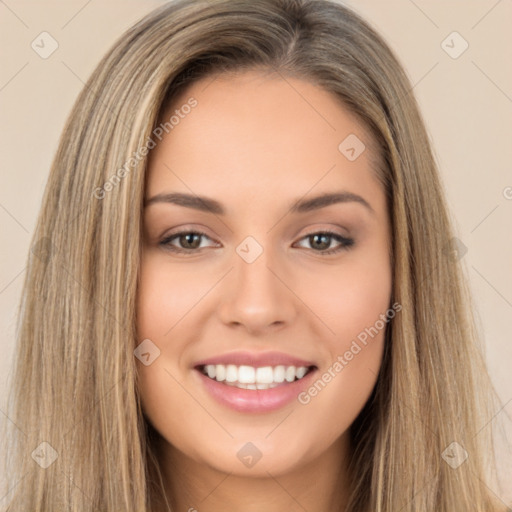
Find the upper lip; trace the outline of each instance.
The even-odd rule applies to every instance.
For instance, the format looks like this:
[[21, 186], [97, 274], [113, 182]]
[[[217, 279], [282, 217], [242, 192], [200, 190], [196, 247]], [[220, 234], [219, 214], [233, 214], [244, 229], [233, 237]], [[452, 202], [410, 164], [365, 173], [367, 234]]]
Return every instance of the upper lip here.
[[235, 351], [199, 361], [193, 366], [198, 367], [208, 365], [224, 364], [223, 365], [231, 364], [239, 366], [242, 365], [257, 367], [272, 366], [277, 366], [281, 365], [285, 366], [306, 367], [315, 366], [314, 362], [308, 361], [285, 353], [273, 351], [259, 352]]

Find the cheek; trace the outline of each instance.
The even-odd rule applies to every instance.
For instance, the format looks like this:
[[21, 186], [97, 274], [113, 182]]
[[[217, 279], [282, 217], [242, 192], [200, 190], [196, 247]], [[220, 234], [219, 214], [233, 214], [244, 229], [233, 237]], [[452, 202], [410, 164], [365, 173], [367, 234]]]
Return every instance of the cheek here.
[[375, 384], [381, 364], [386, 330], [394, 314], [389, 313], [392, 283], [391, 269], [384, 251], [375, 251], [368, 258], [360, 255], [346, 260], [344, 265], [333, 266], [324, 272], [305, 273], [302, 290], [304, 300], [328, 328], [323, 330], [322, 339], [328, 354], [317, 380], [303, 395], [300, 402], [316, 414], [322, 415], [326, 410], [330, 412], [332, 421], [326, 423], [333, 429], [348, 428], [368, 399]]
[[378, 321], [381, 314], [385, 314], [389, 307], [391, 296], [391, 271], [385, 258], [380, 259], [361, 259], [357, 261], [355, 257], [349, 261], [314, 272], [304, 272], [299, 292], [304, 301], [321, 320], [326, 327], [326, 338], [337, 351], [344, 349], [345, 345], [350, 345], [350, 340], [360, 335], [364, 338], [364, 333]]
[[377, 380], [382, 361], [385, 343], [385, 336], [389, 323], [381, 319], [380, 314], [385, 318], [388, 307], [389, 294], [375, 293], [375, 288], [359, 288], [352, 293], [340, 293], [341, 306], [336, 309], [338, 317], [333, 315], [330, 326], [337, 334], [324, 337], [328, 356], [315, 381], [298, 397], [298, 401], [305, 407], [310, 417], [316, 417], [321, 425], [315, 423], [315, 428], [322, 428], [326, 437], [334, 440], [340, 433], [346, 431], [359, 414], [369, 398]]
[[185, 272], [175, 268], [170, 268], [159, 258], [149, 257], [141, 263], [141, 267], [137, 300], [137, 331], [140, 339], [153, 336], [157, 339], [164, 340], [169, 339], [171, 330], [190, 310], [198, 301], [205, 287], [204, 280], [201, 287], [197, 273]]
[[[220, 425], [193, 399], [186, 386], [179, 383], [181, 376], [170, 365], [166, 364], [165, 356], [157, 359], [151, 366], [145, 367], [139, 366], [138, 377], [139, 375], [138, 387], [141, 399], [142, 410], [146, 418], [167, 442], [176, 447], [198, 461], [204, 462], [205, 453], [213, 452], [212, 443], [216, 440], [222, 440], [226, 439], [226, 433]], [[231, 453], [232, 449], [230, 446], [224, 449], [224, 456]], [[209, 431], [205, 436], [204, 428]]]
[[146, 338], [152, 340], [160, 350], [160, 355], [150, 365], [146, 366], [137, 362], [138, 389], [144, 414], [154, 427], [170, 441], [179, 445], [186, 444], [188, 439], [187, 429], [183, 427], [189, 419], [197, 416], [197, 406], [184, 387], [180, 385], [181, 377], [178, 370], [185, 342], [179, 340], [187, 338], [174, 335], [182, 326], [181, 321], [193, 304], [197, 302], [197, 288], [190, 280], [190, 275], [169, 268], [158, 258], [147, 257], [141, 263], [141, 267], [137, 300], [137, 333], [139, 342]]

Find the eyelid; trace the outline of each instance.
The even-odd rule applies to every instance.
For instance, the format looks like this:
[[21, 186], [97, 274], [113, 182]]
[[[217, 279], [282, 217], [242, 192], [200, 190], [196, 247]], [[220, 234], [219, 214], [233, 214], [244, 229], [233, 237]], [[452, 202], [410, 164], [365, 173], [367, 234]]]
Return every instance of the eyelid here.
[[167, 232], [159, 238], [162, 240], [170, 238], [174, 236], [189, 233], [195, 233], [200, 234], [210, 239], [213, 239], [212, 235], [209, 234], [209, 229], [200, 225], [195, 224], [193, 225], [187, 225], [179, 226]]
[[[172, 232], [168, 234], [163, 237], [159, 244], [165, 246], [170, 245], [170, 241], [182, 235], [189, 234], [194, 234], [213, 241], [212, 237], [203, 231], [199, 229], [191, 228], [193, 229], [181, 229], [178, 231]], [[190, 253], [199, 251], [199, 249], [182, 249], [178, 247], [172, 246], [174, 251], [179, 252]]]
[[327, 256], [331, 254], [336, 254], [344, 250], [348, 250], [355, 244], [355, 240], [353, 238], [345, 236], [337, 232], [330, 229], [318, 229], [305, 234], [299, 238], [298, 242], [300, 242], [314, 235], [321, 234], [326, 235], [336, 240], [341, 244], [334, 248], [317, 251], [310, 249], [309, 251], [317, 254], [321, 256]]

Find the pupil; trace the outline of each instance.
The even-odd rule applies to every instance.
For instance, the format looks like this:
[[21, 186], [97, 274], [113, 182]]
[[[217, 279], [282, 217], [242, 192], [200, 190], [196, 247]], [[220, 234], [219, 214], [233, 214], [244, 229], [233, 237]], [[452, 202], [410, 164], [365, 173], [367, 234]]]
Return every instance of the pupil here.
[[196, 248], [198, 247], [198, 243], [197, 243], [189, 242], [191, 238], [196, 237], [196, 242], [200, 239], [199, 238], [200, 235], [193, 233], [188, 233], [190, 234], [183, 235], [181, 238], [185, 240], [185, 245], [193, 246], [188, 248]]
[[[330, 235], [322, 234], [314, 234], [313, 237], [314, 241], [312, 245], [316, 245], [316, 240], [320, 238], [320, 239], [323, 238], [324, 240], [330, 238]], [[320, 249], [325, 249], [329, 247], [329, 243], [328, 241], [323, 243], [321, 241], [320, 243]]]

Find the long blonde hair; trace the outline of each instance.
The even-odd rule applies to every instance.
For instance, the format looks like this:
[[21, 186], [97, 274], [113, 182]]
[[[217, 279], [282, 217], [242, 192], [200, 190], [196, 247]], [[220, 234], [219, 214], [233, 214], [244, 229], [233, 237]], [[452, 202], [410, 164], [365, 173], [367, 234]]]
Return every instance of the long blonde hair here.
[[[137, 346], [135, 304], [141, 243], [141, 221], [145, 175], [147, 147], [160, 116], [173, 98], [193, 81], [211, 74], [257, 68], [307, 80], [331, 92], [362, 121], [372, 135], [382, 163], [377, 174], [387, 196], [393, 231], [393, 298], [404, 308], [388, 327], [383, 363], [374, 392], [351, 428], [354, 455], [351, 464], [352, 491], [347, 512], [456, 512], [502, 510], [492, 502], [485, 484], [491, 446], [479, 428], [490, 417], [491, 387], [481, 358], [466, 277], [461, 269], [444, 195], [424, 126], [407, 77], [390, 49], [368, 24], [344, 6], [329, 0], [182, 0], [165, 3], [126, 32], [103, 58], [80, 94], [67, 121], [52, 166], [30, 252], [19, 315], [17, 358], [9, 412], [14, 431], [9, 434], [10, 511], [75, 511], [142, 512], [151, 510], [163, 489], [152, 446], [151, 429], [142, 415], [133, 350]], [[455, 469], [442, 459], [446, 448], [456, 441], [455, 449], [470, 456]]]

